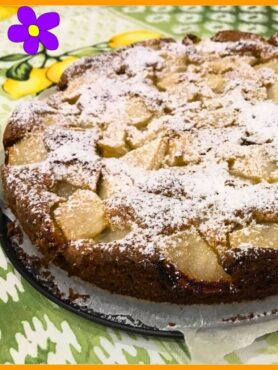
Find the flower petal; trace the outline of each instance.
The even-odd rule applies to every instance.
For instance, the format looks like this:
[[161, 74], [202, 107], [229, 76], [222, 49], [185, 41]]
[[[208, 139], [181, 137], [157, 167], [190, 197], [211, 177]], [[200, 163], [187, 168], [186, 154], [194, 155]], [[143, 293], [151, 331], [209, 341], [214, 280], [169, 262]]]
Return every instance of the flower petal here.
[[8, 37], [10, 41], [15, 42], [22, 42], [26, 40], [29, 36], [28, 29], [26, 26], [22, 25], [13, 25], [9, 27], [8, 32]]
[[38, 50], [39, 46], [39, 37], [30, 37], [25, 41], [23, 46], [26, 53], [31, 54], [36, 54]]
[[49, 50], [55, 50], [58, 48], [59, 44], [57, 37], [50, 32], [46, 31], [42, 31], [41, 33], [40, 31], [40, 42]]
[[36, 15], [33, 9], [27, 6], [23, 6], [19, 8], [17, 14], [18, 19], [22, 24], [27, 25], [36, 24]]
[[37, 21], [37, 24], [41, 31], [46, 30], [52, 29], [58, 26], [60, 22], [60, 17], [58, 13], [54, 12], [50, 12], [40, 15]]

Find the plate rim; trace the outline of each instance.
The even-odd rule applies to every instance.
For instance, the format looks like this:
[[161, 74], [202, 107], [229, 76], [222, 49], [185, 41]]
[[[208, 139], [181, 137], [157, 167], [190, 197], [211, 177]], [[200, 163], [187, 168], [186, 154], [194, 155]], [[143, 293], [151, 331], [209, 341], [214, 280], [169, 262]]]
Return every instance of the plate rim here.
[[95, 312], [91, 313], [87, 312], [77, 305], [69, 302], [58, 297], [39, 281], [35, 277], [24, 265], [19, 259], [10, 239], [8, 235], [7, 225], [10, 220], [6, 215], [5, 216], [0, 206], [0, 245], [6, 256], [12, 265], [19, 274], [37, 291], [52, 302], [61, 307], [89, 321], [111, 328], [123, 330], [127, 332], [140, 335], [173, 339], [183, 339], [184, 337], [182, 333], [178, 331], [172, 331], [162, 330], [152, 327], [142, 327], [134, 325], [135, 326], [115, 321], [104, 316], [112, 316]]

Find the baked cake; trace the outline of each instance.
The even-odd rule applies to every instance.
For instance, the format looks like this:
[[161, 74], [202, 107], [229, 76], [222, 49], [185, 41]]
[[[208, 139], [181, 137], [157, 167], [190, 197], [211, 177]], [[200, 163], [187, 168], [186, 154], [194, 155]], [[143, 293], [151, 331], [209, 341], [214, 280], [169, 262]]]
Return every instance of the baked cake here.
[[189, 34], [180, 42], [168, 38], [139, 43], [116, 51], [82, 59], [74, 63], [63, 75], [56, 91], [45, 100], [36, 100], [21, 104], [11, 116], [4, 134], [6, 162], [2, 169], [2, 177], [8, 206], [12, 209], [24, 230], [48, 261], [55, 263], [70, 273], [109, 291], [144, 299], [182, 304], [223, 302], [262, 298], [278, 291], [278, 35], [267, 40], [257, 35], [235, 31], [222, 31], [210, 39], [201, 40]]

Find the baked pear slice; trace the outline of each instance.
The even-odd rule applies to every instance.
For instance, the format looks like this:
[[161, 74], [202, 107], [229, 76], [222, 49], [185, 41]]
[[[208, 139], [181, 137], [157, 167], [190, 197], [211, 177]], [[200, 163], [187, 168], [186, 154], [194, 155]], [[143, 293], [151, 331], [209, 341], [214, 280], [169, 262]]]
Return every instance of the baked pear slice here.
[[78, 190], [70, 196], [66, 202], [60, 204], [54, 211], [54, 216], [58, 225], [62, 230], [67, 240], [91, 239], [102, 232], [107, 225], [105, 209], [103, 201], [94, 192], [87, 190]]
[[232, 232], [229, 236], [230, 246], [232, 249], [237, 248], [244, 248], [249, 247], [278, 249], [278, 224], [258, 224], [254, 225]]
[[135, 150], [131, 151], [121, 158], [124, 161], [136, 167], [140, 167], [146, 170], [156, 170], [160, 168], [162, 164], [165, 154], [167, 150], [168, 143], [166, 138], [159, 138], [150, 142]]
[[47, 151], [43, 142], [43, 138], [41, 134], [33, 134], [23, 138], [8, 149], [8, 163], [11, 165], [22, 165], [43, 162], [47, 157]]
[[98, 243], [108, 243], [124, 239], [129, 233], [130, 233], [131, 229], [127, 227], [126, 227], [122, 229], [116, 229], [114, 230], [110, 229], [106, 229], [94, 239]]
[[174, 88], [179, 84], [183, 77], [183, 73], [173, 72], [166, 75], [160, 79], [156, 82], [156, 86], [162, 91], [166, 91]]
[[251, 150], [248, 154], [238, 157], [233, 161], [230, 167], [230, 173], [233, 175], [249, 179], [258, 182], [264, 181], [271, 182], [278, 182], [278, 161], [274, 159], [273, 152], [272, 155], [266, 150], [262, 148], [255, 148], [255, 150]]
[[278, 80], [277, 80], [268, 88], [267, 92], [268, 94], [268, 98], [272, 100], [276, 103], [278, 103]]
[[270, 69], [274, 72], [275, 76], [276, 77], [274, 82], [268, 89], [268, 98], [274, 101], [274, 102], [278, 102], [278, 82], [277, 78], [278, 72], [278, 61], [276, 58], [265, 63], [254, 66], [254, 68], [258, 70], [264, 68], [262, 69], [266, 68]]
[[131, 97], [128, 101], [126, 105], [126, 112], [128, 116], [128, 123], [138, 128], [144, 128], [147, 124], [153, 115], [153, 113], [149, 110], [144, 102], [141, 98], [137, 97]]
[[65, 181], [58, 181], [51, 190], [53, 192], [59, 196], [59, 197], [67, 199], [77, 190], [77, 187]]
[[278, 225], [269, 223], [270, 224], [261, 224], [251, 225], [242, 229], [233, 232], [229, 234], [230, 248], [223, 253], [222, 262], [226, 271], [232, 276], [233, 281], [238, 282], [242, 285], [247, 285], [250, 289], [250, 284], [254, 284], [265, 290], [268, 286], [277, 275], [278, 251]]
[[217, 256], [214, 252], [199, 235], [196, 229], [193, 226], [192, 228], [172, 235], [166, 239], [163, 249], [163, 253], [167, 261], [176, 266], [176, 268], [188, 277], [195, 280], [200, 281], [214, 282], [219, 281], [227, 281], [231, 279], [218, 262]]
[[126, 133], [124, 129], [120, 126], [115, 125], [111, 125], [106, 131], [104, 134], [103, 138], [97, 143], [97, 146], [100, 151], [102, 156], [106, 158], [118, 158], [122, 156], [128, 152], [128, 148], [126, 142]]
[[258, 69], [267, 68], [273, 70], [273, 72], [278, 73], [278, 59], [275, 59], [271, 60], [265, 63], [255, 65], [254, 68], [258, 70]]
[[167, 155], [165, 159], [165, 164], [170, 167], [177, 166], [182, 166], [186, 165], [190, 163], [198, 163], [200, 159], [197, 153], [191, 150], [190, 146], [191, 142], [191, 138], [187, 135], [180, 135], [182, 136], [171, 138], [169, 139], [169, 143], [168, 148]]
[[124, 186], [131, 186], [132, 184], [132, 180], [127, 176], [123, 174], [106, 174], [101, 177], [101, 178], [98, 184], [98, 193], [101, 199], [107, 199], [119, 192], [121, 192]]
[[210, 87], [212, 91], [216, 93], [220, 93], [223, 92], [225, 81], [225, 80], [222, 76], [215, 74], [211, 73], [209, 74], [208, 74], [205, 80], [205, 84]]

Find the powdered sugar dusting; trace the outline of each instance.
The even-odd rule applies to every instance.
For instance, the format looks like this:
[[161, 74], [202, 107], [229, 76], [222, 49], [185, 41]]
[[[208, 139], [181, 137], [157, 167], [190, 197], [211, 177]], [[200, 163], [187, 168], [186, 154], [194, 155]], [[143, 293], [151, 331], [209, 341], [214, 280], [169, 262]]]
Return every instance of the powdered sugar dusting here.
[[[67, 179], [73, 169], [82, 180], [80, 184], [75, 181], [74, 186], [92, 189], [102, 177], [114, 185], [114, 190], [104, 201], [110, 224], [121, 228], [127, 223], [133, 230], [123, 241], [114, 242], [123, 247], [129, 245], [128, 240], [140, 240], [138, 246], [143, 254], [154, 253], [160, 236], [174, 233], [194, 225], [206, 241], [213, 247], [225, 246], [227, 234], [236, 228], [243, 227], [253, 222], [278, 221], [278, 180], [275, 171], [265, 170], [266, 163], [274, 168], [277, 163], [278, 117], [278, 101], [268, 99], [268, 90], [277, 80], [277, 73], [268, 67], [261, 69], [253, 67], [263, 61], [264, 55], [277, 54], [276, 48], [256, 41], [226, 42], [215, 42], [206, 40], [196, 45], [167, 42], [147, 46], [137, 45], [119, 52], [112, 58], [105, 55], [97, 58], [103, 65], [97, 71], [92, 67], [74, 78], [74, 67], [70, 68], [73, 76], [65, 90], [56, 92], [45, 102], [35, 102], [28, 106], [22, 106], [11, 116], [10, 127], [23, 127], [25, 136], [29, 130], [37, 130], [39, 121], [43, 141], [48, 153], [47, 160], [37, 164], [18, 166], [6, 166], [4, 175], [7, 188], [12, 190], [17, 198], [27, 203], [31, 212], [38, 212], [41, 203], [58, 204], [61, 200], [52, 189], [55, 182]], [[127, 152], [131, 153], [160, 137], [165, 139], [167, 149], [157, 169], [150, 170], [131, 164], [124, 159]], [[237, 161], [243, 161], [246, 169], [244, 173], [236, 172]], [[254, 153], [259, 153], [262, 162], [253, 163]], [[140, 108], [130, 106], [135, 99]], [[48, 123], [42, 118], [46, 115], [52, 119]], [[30, 183], [37, 184], [30, 193]], [[252, 47], [255, 52], [251, 59], [250, 54]]]

